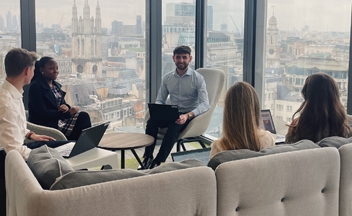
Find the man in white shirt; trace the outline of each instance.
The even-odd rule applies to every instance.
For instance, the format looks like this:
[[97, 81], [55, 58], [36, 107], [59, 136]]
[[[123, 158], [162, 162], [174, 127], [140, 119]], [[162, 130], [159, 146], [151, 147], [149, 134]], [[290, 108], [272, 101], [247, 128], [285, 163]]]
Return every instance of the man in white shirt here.
[[[26, 161], [30, 152], [30, 148], [35, 148], [45, 144], [54, 147], [67, 143], [66, 141], [47, 142], [50, 141], [54, 141], [55, 139], [49, 136], [36, 134], [28, 130], [24, 106], [22, 100], [23, 86], [29, 84], [34, 74], [34, 64], [38, 57], [35, 52], [30, 52], [24, 49], [14, 48], [7, 53], [4, 61], [6, 73], [6, 78], [0, 87], [0, 210], [1, 214], [5, 212], [6, 208], [6, 202], [4, 167], [6, 153], [12, 150], [17, 150]], [[24, 146], [23, 143], [25, 138], [41, 142], [34, 142]]]

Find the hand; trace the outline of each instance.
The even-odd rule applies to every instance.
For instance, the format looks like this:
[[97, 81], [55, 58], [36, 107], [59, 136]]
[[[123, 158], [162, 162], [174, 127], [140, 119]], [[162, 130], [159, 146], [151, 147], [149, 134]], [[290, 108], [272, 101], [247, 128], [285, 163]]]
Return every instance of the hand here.
[[45, 135], [32, 134], [30, 138], [35, 141], [56, 141], [54, 138], [49, 136]]
[[71, 107], [70, 110], [70, 114], [73, 115], [78, 112], [79, 109], [76, 107]]
[[185, 123], [188, 119], [188, 115], [187, 114], [184, 114], [180, 115], [179, 119], [176, 120], [175, 123], [181, 125]]
[[60, 105], [58, 110], [64, 113], [67, 113], [65, 112], [69, 111], [68, 105], [67, 107], [65, 104], [61, 104], [63, 105]]

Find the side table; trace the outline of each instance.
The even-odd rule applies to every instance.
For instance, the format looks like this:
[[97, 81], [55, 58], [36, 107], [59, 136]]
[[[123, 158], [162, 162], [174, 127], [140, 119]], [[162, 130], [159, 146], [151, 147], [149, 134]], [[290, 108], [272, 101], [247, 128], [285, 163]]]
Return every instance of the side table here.
[[150, 145], [154, 142], [154, 138], [151, 136], [146, 134], [138, 133], [131, 133], [126, 132], [122, 133], [111, 133], [105, 134], [100, 142], [98, 147], [101, 148], [113, 151], [120, 150], [121, 152], [121, 169], [125, 169], [125, 150], [131, 150], [131, 151], [140, 165], [144, 168], [142, 163], [140, 159], [134, 149], [139, 148], [145, 147]]

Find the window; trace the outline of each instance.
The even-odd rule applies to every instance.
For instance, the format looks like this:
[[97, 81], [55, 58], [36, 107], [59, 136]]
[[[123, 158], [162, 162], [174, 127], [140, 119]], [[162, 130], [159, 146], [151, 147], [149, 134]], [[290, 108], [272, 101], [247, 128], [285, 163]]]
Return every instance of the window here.
[[0, 74], [0, 83], [6, 76], [5, 68], [3, 64], [4, 62], [4, 58], [7, 52], [12, 48], [17, 47], [21, 47], [21, 38], [20, 17], [20, 0], [14, 1], [1, 1], [0, 18]]
[[179, 1], [169, 0], [162, 0], [162, 29], [163, 35], [162, 34], [163, 41], [162, 48], [162, 77], [167, 73], [172, 71], [176, 68], [172, 58], [173, 54], [173, 49], [180, 45], [186, 45], [190, 47], [192, 51], [193, 60], [190, 64], [190, 67], [194, 69], [194, 64], [195, 54], [194, 50], [195, 42], [195, 1], [191, 0], [183, 0]]
[[[36, 0], [36, 15], [37, 53], [42, 56], [52, 56], [60, 63], [58, 81], [67, 93], [65, 100], [72, 106], [79, 106], [81, 110], [88, 112], [92, 117], [93, 125], [108, 119], [112, 120], [111, 124], [123, 131], [135, 126], [137, 122], [144, 122], [144, 106], [146, 97], [145, 91], [145, 0], [134, 0], [126, 1], [122, 0], [108, 1], [72, 1]], [[119, 112], [123, 110], [125, 118], [127, 109], [134, 109], [138, 115], [130, 114], [131, 121], [124, 121], [123, 126], [119, 119]], [[117, 119], [111, 110], [117, 111]], [[101, 108], [95, 104], [102, 104]], [[92, 95], [97, 95], [93, 100]]]
[[291, 112], [292, 110], [292, 106], [287, 106], [287, 111]]
[[[302, 102], [301, 90], [304, 84], [306, 77], [317, 72], [323, 72], [328, 74], [334, 78], [338, 84], [343, 104], [347, 108], [347, 94], [349, 54], [351, 17], [350, 5], [351, 1], [340, 1], [338, 5], [334, 0], [328, 0], [321, 4], [314, 1], [296, 0], [290, 1], [272, 0], [268, 0], [267, 9], [267, 17], [265, 59], [265, 67], [264, 71], [265, 83], [266, 87], [262, 95], [272, 91], [276, 94], [270, 99], [269, 97], [265, 102], [266, 108], [270, 108], [279, 101], [286, 101], [287, 107], [287, 112], [280, 112], [284, 119], [288, 119], [292, 117], [292, 113], [298, 109]], [[276, 106], [272, 111], [274, 116], [277, 111], [282, 111], [281, 106]], [[268, 80], [276, 81], [268, 86]]]
[[276, 107], [277, 110], [282, 111], [283, 109], [283, 105], [281, 105], [277, 104]]
[[[227, 78], [224, 84], [226, 90], [235, 83], [243, 80], [243, 43], [244, 33], [243, 29], [244, 23], [244, 0], [227, 1], [209, 0], [206, 8], [207, 12], [206, 22], [206, 39], [204, 61], [206, 68], [215, 68], [223, 70], [225, 73]], [[219, 105], [215, 108], [214, 113], [206, 133], [217, 138], [221, 136], [223, 108], [225, 92], [224, 92], [219, 99]]]

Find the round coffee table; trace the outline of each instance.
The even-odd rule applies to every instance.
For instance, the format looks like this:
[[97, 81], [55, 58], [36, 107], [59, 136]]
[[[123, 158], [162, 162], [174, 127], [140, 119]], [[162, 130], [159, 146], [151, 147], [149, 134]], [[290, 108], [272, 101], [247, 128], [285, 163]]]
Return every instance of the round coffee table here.
[[138, 133], [130, 133], [127, 132], [123, 133], [111, 133], [105, 134], [100, 142], [98, 147], [105, 149], [114, 151], [119, 150], [121, 151], [121, 168], [124, 169], [125, 167], [125, 150], [131, 150], [133, 154], [137, 160], [140, 165], [144, 168], [142, 163], [140, 159], [134, 149], [139, 148], [145, 147], [150, 145], [154, 142], [154, 138], [151, 136], [146, 134]]

